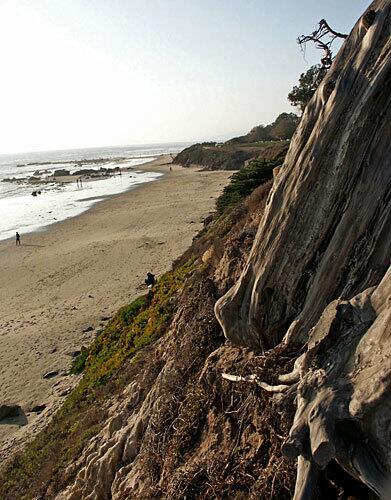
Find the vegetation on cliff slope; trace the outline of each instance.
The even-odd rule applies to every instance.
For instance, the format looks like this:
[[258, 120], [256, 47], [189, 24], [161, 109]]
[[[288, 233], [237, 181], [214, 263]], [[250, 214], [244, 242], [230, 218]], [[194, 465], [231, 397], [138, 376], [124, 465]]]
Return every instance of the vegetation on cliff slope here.
[[[174, 265], [174, 270], [167, 273], [158, 280], [153, 301], [149, 304], [144, 296], [121, 308], [89, 348], [83, 351], [72, 367], [73, 374], [83, 372], [83, 378], [45, 430], [38, 435], [22, 452], [17, 454], [8, 467], [0, 473], [0, 499], [28, 498], [37, 495], [43, 498], [53, 498], [55, 493], [74, 480], [74, 474], [67, 472], [67, 465], [75, 461], [91, 438], [101, 430], [107, 419], [110, 404], [114, 395], [120, 394], [124, 387], [146, 367], [148, 373], [143, 375], [143, 383], [147, 391], [161, 365], [161, 360], [154, 358], [153, 343], [168, 331], [171, 321], [179, 307], [187, 307], [189, 317], [186, 344], [192, 354], [193, 374], [201, 370], [208, 354], [223, 344], [224, 340], [213, 313], [214, 293], [208, 284], [212, 262], [204, 264], [200, 257], [211, 245], [216, 247], [213, 261], [217, 264], [220, 242], [231, 238], [229, 249], [238, 241], [232, 236], [239, 231], [237, 238], [242, 240], [242, 257], [237, 260], [238, 271], [246, 253], [250, 248], [255, 231], [249, 227], [245, 232], [240, 224], [253, 227], [256, 222], [259, 197], [264, 201], [270, 186], [269, 182], [267, 189], [248, 197], [244, 204], [235, 204], [233, 198], [228, 205], [220, 201], [226, 198], [226, 194], [218, 201], [220, 216], [203, 231], [203, 236], [195, 239], [194, 244]], [[209, 397], [204, 390], [192, 386], [194, 379], [183, 379], [183, 398], [187, 401], [182, 407], [178, 430], [172, 438], [165, 456], [151, 455], [151, 462], [166, 460], [169, 467], [177, 468], [179, 455], [194, 444], [194, 422], [205, 409], [204, 404], [208, 404]], [[260, 177], [256, 167], [248, 168], [246, 195], [267, 178]], [[177, 353], [179, 366], [186, 355], [184, 351]], [[185, 297], [181, 290], [186, 283]], [[234, 178], [231, 185], [238, 185]], [[201, 325], [208, 325], [206, 332]], [[195, 488], [189, 484], [189, 492]], [[199, 426], [204, 421], [200, 417]]]
[[72, 369], [75, 374], [84, 370], [84, 378], [78, 389], [91, 388], [105, 383], [122, 364], [124, 360], [133, 356], [139, 351], [153, 342], [165, 331], [176, 309], [176, 302], [170, 299], [183, 285], [184, 277], [190, 275], [194, 269], [194, 258], [190, 260], [174, 271], [169, 272], [163, 275], [156, 284], [153, 297], [149, 303], [148, 296], [142, 296], [120, 309], [89, 349], [85, 351], [76, 359]]
[[[67, 479], [64, 475], [64, 467], [77, 457], [83, 447], [102, 427], [107, 417], [107, 408], [110, 395], [120, 392], [127, 382], [127, 374], [137, 372], [143, 363], [136, 355], [164, 334], [177, 308], [177, 303], [173, 298], [183, 285], [185, 278], [190, 276], [194, 270], [194, 259], [190, 259], [176, 269], [165, 274], [160, 278], [155, 288], [153, 299], [149, 301], [147, 296], [141, 296], [128, 305], [121, 308], [89, 348], [84, 350], [75, 361], [71, 370], [74, 373], [84, 372], [84, 376], [78, 385], [67, 398], [63, 406], [46, 429], [39, 434], [26, 448], [22, 453], [18, 453], [10, 465], [0, 476], [0, 499], [31, 498], [31, 495], [47, 495], [47, 486], [42, 487], [49, 479], [59, 486]], [[118, 371], [127, 365], [127, 370]]]
[[254, 128], [246, 135], [231, 139], [222, 144], [218, 144], [214, 142], [208, 142], [200, 144], [195, 144], [185, 149], [177, 155], [174, 161], [184, 166], [199, 165], [207, 169], [239, 170], [245, 165], [247, 161], [252, 159], [267, 160], [272, 160], [277, 156], [286, 153], [291, 138], [298, 124], [299, 120], [298, 116], [292, 113], [283, 113], [271, 124], [266, 126], [260, 125]]
[[254, 160], [245, 167], [232, 175], [230, 184], [225, 187], [222, 194], [217, 201], [217, 209], [220, 214], [228, 207], [237, 203], [253, 192], [255, 188], [273, 178], [273, 169], [282, 166], [285, 157], [286, 151], [282, 150], [273, 160]]

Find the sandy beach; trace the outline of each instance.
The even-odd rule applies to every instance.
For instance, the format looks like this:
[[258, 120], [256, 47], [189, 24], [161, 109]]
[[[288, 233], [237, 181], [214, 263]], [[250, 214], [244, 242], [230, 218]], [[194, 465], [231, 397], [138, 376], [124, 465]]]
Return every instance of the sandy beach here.
[[[91, 342], [97, 332], [118, 309], [141, 293], [145, 275], [149, 270], [158, 276], [170, 268], [173, 260], [189, 246], [194, 235], [201, 229], [203, 218], [214, 209], [215, 200], [226, 184], [232, 172], [205, 172], [194, 169], [185, 169], [175, 165], [169, 170], [169, 157], [162, 157], [155, 161], [136, 168], [140, 170], [162, 172], [165, 176], [158, 180], [106, 199], [81, 215], [56, 224], [41, 232], [22, 236], [22, 246], [16, 247], [14, 241], [7, 240], [0, 243], [0, 404], [19, 404], [25, 414], [12, 420], [0, 420], [0, 462], [18, 448], [26, 437], [39, 430], [58, 407], [76, 382], [76, 378], [67, 374], [72, 361], [72, 354]], [[42, 378], [48, 372], [55, 372], [51, 378]], [[37, 412], [36, 406], [41, 406], [41, 413]]]

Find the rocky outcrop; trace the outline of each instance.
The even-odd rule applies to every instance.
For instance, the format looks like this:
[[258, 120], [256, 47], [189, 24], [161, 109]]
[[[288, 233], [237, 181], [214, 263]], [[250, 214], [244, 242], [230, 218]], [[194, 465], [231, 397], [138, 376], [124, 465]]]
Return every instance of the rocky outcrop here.
[[254, 128], [247, 134], [243, 136], [237, 137], [223, 143], [208, 142], [196, 144], [186, 148], [177, 155], [173, 161], [185, 167], [198, 165], [207, 170], [238, 170], [247, 165], [254, 160], [270, 160], [272, 161], [284, 156], [289, 147], [289, 140], [292, 136], [299, 122], [299, 117], [292, 113], [282, 113], [273, 124], [265, 126], [258, 126]]
[[273, 141], [255, 145], [228, 144], [219, 145], [207, 143], [208, 144], [196, 144], [185, 149], [175, 157], [174, 162], [185, 167], [192, 166], [198, 166], [202, 167], [206, 170], [239, 170], [254, 160], [275, 160], [285, 155], [289, 145], [288, 141]]
[[53, 176], [63, 177], [68, 176], [70, 175], [70, 171], [66, 169], [58, 169], [54, 171]]
[[244, 162], [256, 156], [253, 152], [250, 151], [236, 150], [232, 148], [223, 148], [218, 146], [214, 143], [204, 143], [193, 145], [185, 149], [176, 156], [173, 163], [179, 164], [186, 167], [194, 165], [198, 165], [208, 170], [238, 170], [243, 167]]
[[375, 0], [356, 25], [307, 108], [292, 142], [284, 165], [277, 176], [246, 267], [235, 286], [217, 302], [215, 310], [226, 336], [235, 343], [263, 352], [278, 345], [308, 349], [297, 361], [293, 373], [280, 377], [281, 385], [271, 390], [280, 391], [297, 390], [297, 410], [294, 423], [283, 450], [289, 457], [299, 457], [295, 498], [311, 498], [319, 471], [334, 459], [349, 473], [363, 482], [381, 497], [387, 498], [386, 479], [391, 470], [390, 418], [391, 351], [389, 269], [391, 249], [391, 37], [391, 3], [385, 0]]
[[[290, 148], [276, 185], [270, 197], [246, 270], [237, 284], [217, 305], [216, 310], [228, 338], [256, 349], [272, 347], [280, 342], [289, 325], [289, 336], [304, 340], [329, 302], [338, 297], [349, 298], [368, 287], [379, 283], [389, 264], [390, 234], [391, 132], [390, 126], [391, 74], [390, 39], [384, 34], [390, 31], [389, 6], [387, 2], [377, 2], [372, 8], [377, 11], [374, 22], [367, 31], [359, 21], [346, 42], [328, 74], [308, 106]], [[325, 99], [325, 91], [331, 84], [334, 89]]]
[[8, 418], [15, 417], [19, 415], [21, 411], [21, 407], [19, 405], [11, 404], [1, 404], [0, 407], [0, 420], [2, 420]]

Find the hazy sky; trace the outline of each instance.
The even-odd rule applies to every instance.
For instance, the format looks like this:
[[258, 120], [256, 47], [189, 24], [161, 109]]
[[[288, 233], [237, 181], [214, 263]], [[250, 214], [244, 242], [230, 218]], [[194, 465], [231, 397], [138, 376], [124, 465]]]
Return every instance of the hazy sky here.
[[282, 111], [293, 111], [285, 98], [302, 72], [319, 60], [320, 53], [308, 49], [305, 61], [296, 42], [297, 36], [314, 30], [317, 22], [323, 17], [337, 30], [348, 32], [370, 2], [361, 0], [154, 0], [0, 0], [0, 37], [1, 59], [0, 94], [0, 153], [158, 142], [202, 140], [246, 132], [256, 124], [269, 123]]

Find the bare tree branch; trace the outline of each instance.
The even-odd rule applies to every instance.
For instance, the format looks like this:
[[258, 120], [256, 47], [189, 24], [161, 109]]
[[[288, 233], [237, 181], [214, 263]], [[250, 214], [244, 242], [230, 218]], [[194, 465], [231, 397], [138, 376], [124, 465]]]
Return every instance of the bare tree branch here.
[[322, 24], [326, 29], [336, 37], [345, 39], [349, 36], [346, 34], [344, 34], [337, 32], [331, 28], [330, 27], [326, 21], [325, 19], [322, 19], [319, 24], [321, 25]]
[[[321, 59], [322, 66], [327, 69], [331, 66], [333, 57], [332, 54], [331, 47], [333, 43], [336, 38], [341, 38], [345, 39], [348, 35], [337, 32], [331, 28], [326, 21], [327, 20], [322, 19], [319, 23], [317, 30], [316, 30], [309, 35], [303, 35], [297, 39], [300, 46], [303, 48], [307, 42], [314, 42], [317, 48], [324, 50], [324, 55]], [[327, 35], [328, 39], [324, 40]]]

